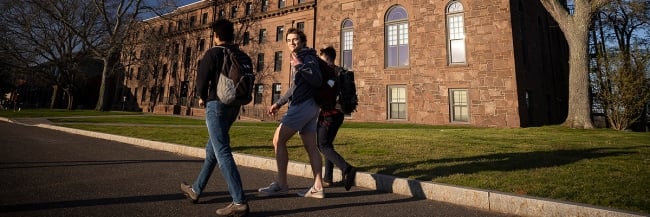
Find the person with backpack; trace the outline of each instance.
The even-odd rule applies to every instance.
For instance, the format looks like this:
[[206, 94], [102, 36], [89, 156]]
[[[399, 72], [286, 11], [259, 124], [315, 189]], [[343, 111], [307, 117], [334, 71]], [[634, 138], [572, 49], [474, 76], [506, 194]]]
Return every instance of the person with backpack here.
[[223, 66], [227, 49], [238, 51], [238, 47], [233, 44], [234, 34], [234, 27], [232, 22], [220, 19], [214, 22], [211, 27], [214, 34], [214, 40], [218, 46], [207, 50], [199, 64], [196, 80], [197, 90], [200, 96], [199, 103], [200, 106], [205, 106], [205, 116], [209, 137], [206, 146], [206, 155], [204, 163], [196, 180], [191, 186], [183, 182], [180, 186], [181, 190], [184, 194], [191, 202], [196, 203], [203, 192], [217, 163], [227, 184], [229, 193], [233, 201], [226, 207], [215, 211], [219, 216], [243, 216], [249, 213], [249, 209], [243, 189], [240, 175], [232, 154], [230, 143], [229, 130], [236, 119], [239, 113], [241, 105], [235, 104], [226, 104], [220, 101], [217, 95], [217, 84], [219, 77], [223, 70]]
[[[356, 175], [356, 168], [351, 165], [334, 149], [333, 142], [344, 120], [344, 114], [340, 107], [341, 105], [337, 103], [337, 96], [339, 96], [341, 84], [337, 84], [338, 89], [336, 91], [335, 97], [322, 105], [319, 115], [317, 128], [318, 136], [318, 147], [320, 151], [325, 157], [325, 168], [323, 180], [323, 186], [328, 187], [333, 186], [333, 169], [334, 163], [342, 172], [342, 179], [345, 189], [349, 191], [354, 184]], [[346, 71], [333, 63], [336, 58], [336, 50], [331, 46], [329, 46], [320, 50], [319, 57], [326, 62], [331, 67], [335, 69], [336, 73], [335, 77], [338, 78], [343, 71]], [[334, 79], [339, 83], [339, 79]]]
[[302, 197], [321, 198], [325, 197], [322, 184], [322, 160], [318, 150], [316, 133], [319, 108], [314, 99], [316, 92], [321, 84], [321, 72], [319, 66], [318, 58], [314, 49], [306, 47], [306, 35], [301, 31], [295, 28], [290, 28], [286, 34], [286, 40], [288, 48], [291, 52], [289, 56], [292, 70], [292, 81], [289, 90], [268, 109], [268, 113], [272, 115], [276, 114], [281, 106], [289, 102], [289, 106], [274, 134], [273, 142], [277, 167], [277, 175], [276, 180], [266, 187], [258, 189], [260, 196], [274, 196], [288, 194], [287, 172], [288, 158], [287, 141], [298, 132], [308, 153], [311, 166], [314, 177], [314, 184], [306, 191], [297, 193]]

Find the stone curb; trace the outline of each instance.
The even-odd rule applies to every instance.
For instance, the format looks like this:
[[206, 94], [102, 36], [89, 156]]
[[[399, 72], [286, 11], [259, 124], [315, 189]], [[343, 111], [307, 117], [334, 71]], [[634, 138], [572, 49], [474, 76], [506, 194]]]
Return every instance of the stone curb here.
[[[574, 203], [530, 196], [525, 196], [500, 192], [428, 182], [379, 174], [375, 174], [363, 172], [358, 172], [356, 176], [356, 186], [413, 197], [445, 202], [487, 210], [494, 212], [523, 216], [546, 217], [564, 217], [568, 216], [581, 217], [635, 217], [650, 216], [645, 214], [594, 206], [586, 204]], [[205, 149], [168, 143], [82, 130], [46, 124], [38, 124], [33, 126], [119, 142], [200, 158], [205, 158]], [[238, 153], [232, 153], [238, 165], [272, 171], [276, 171], [275, 159], [271, 158]], [[288, 167], [288, 174], [302, 177], [313, 178], [310, 165], [298, 162], [290, 161]], [[341, 177], [340, 171], [335, 170], [334, 177]], [[0, 121], [14, 122], [8, 119], [0, 117]]]

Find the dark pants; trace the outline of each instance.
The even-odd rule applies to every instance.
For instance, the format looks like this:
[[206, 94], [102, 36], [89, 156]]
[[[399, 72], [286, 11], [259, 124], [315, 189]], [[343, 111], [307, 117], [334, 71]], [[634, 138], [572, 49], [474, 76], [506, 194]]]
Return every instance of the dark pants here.
[[341, 112], [325, 116], [321, 112], [318, 119], [318, 147], [320, 151], [325, 157], [325, 169], [324, 173], [323, 180], [331, 182], [333, 181], [333, 167], [334, 163], [344, 173], [349, 165], [340, 155], [334, 148], [333, 143], [338, 131], [342, 124], [344, 119], [344, 114]]

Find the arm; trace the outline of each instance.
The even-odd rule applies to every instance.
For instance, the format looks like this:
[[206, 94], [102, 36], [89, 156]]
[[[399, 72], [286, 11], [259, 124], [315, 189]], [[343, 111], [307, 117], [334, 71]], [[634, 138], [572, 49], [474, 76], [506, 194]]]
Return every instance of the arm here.
[[218, 66], [221, 62], [217, 56], [216, 49], [211, 49], [206, 52], [201, 60], [197, 71], [196, 82], [196, 86], [200, 99], [200, 103], [210, 100], [210, 87], [214, 88], [216, 85], [216, 76], [218, 71], [216, 66]]
[[292, 65], [297, 69], [297, 73], [301, 73], [302, 77], [311, 85], [315, 87], [320, 87], [322, 80], [318, 59], [318, 57], [314, 55], [301, 55], [300, 58], [297, 58], [295, 53], [292, 53]]
[[295, 88], [295, 85], [291, 85], [291, 86], [287, 92], [282, 96], [269, 108], [268, 113], [272, 115], [276, 113], [281, 107], [287, 103], [292, 96]]

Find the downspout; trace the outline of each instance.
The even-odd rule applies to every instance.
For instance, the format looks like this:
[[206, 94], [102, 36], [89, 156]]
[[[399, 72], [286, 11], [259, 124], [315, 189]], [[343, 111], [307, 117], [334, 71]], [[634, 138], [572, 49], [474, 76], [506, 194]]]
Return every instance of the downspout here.
[[317, 20], [317, 16], [318, 0], [314, 0], [314, 20], [313, 33], [313, 37], [312, 44], [313, 42], [312, 48], [316, 49], [316, 34]]

